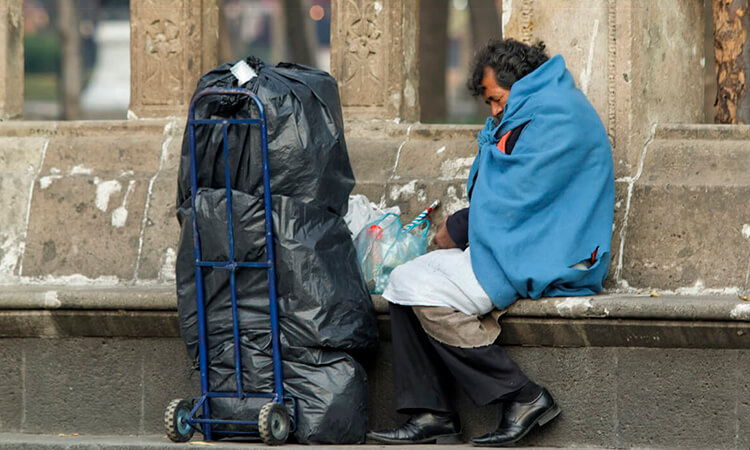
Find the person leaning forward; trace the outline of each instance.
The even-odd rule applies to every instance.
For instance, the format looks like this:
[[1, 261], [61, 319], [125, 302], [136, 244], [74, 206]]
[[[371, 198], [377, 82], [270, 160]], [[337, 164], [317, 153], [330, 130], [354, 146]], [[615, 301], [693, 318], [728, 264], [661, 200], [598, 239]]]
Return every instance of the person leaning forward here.
[[609, 267], [614, 204], [614, 181], [612, 155], [606, 131], [596, 111], [577, 87], [560, 54], [549, 59], [541, 42], [531, 46], [510, 39], [490, 41], [476, 56], [468, 86], [474, 95], [481, 95], [493, 113], [478, 136], [478, 150], [467, 181], [469, 208], [454, 213], [441, 224], [433, 240], [438, 248], [393, 270], [383, 296], [389, 301], [394, 357], [396, 410], [411, 417], [396, 429], [368, 432], [368, 440], [387, 444], [458, 443], [461, 439], [460, 420], [447, 398], [446, 389], [451, 375], [477, 405], [501, 404], [502, 418], [496, 430], [471, 440], [477, 446], [512, 446], [537, 425], [542, 426], [559, 416], [561, 409], [546, 388], [529, 379], [496, 341], [500, 332], [498, 320], [503, 311], [519, 298], [591, 295], [600, 292]]

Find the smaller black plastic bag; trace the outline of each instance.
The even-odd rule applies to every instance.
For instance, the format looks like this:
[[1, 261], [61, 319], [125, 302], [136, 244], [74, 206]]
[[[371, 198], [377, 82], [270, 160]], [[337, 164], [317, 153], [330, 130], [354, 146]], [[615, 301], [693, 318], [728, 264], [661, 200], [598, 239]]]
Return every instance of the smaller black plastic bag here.
[[[298, 424], [294, 436], [298, 442], [305, 444], [352, 444], [363, 443], [367, 429], [367, 376], [361, 365], [346, 353], [287, 346], [282, 344], [282, 367], [285, 395], [296, 400]], [[269, 331], [259, 331], [241, 336], [242, 383], [244, 392], [269, 393], [273, 391], [273, 372]], [[209, 376], [209, 387], [212, 392], [236, 392], [233, 342], [226, 342], [210, 361]], [[260, 407], [269, 400], [253, 398], [246, 399], [216, 398], [211, 400], [211, 415], [213, 419], [226, 420], [257, 420]], [[228, 431], [253, 430], [248, 426], [223, 426], [216, 429]]]
[[[348, 199], [355, 182], [347, 150], [337, 82], [329, 73], [307, 66], [287, 63], [270, 66], [251, 56], [244, 60], [258, 75], [240, 87], [230, 68], [237, 62], [223, 64], [204, 74], [199, 81], [195, 93], [208, 88], [246, 88], [255, 93], [263, 103], [267, 121], [267, 128], [271, 193], [292, 197], [344, 216], [348, 206]], [[260, 127], [253, 125], [229, 125], [227, 134], [231, 188], [250, 194], [263, 195]], [[219, 188], [225, 185], [223, 150], [223, 135], [220, 126], [196, 125], [195, 130], [198, 186], [209, 188]], [[246, 96], [204, 96], [195, 104], [195, 116], [200, 119], [217, 118], [241, 119], [258, 117], [257, 108]], [[183, 204], [191, 194], [188, 128], [183, 138], [178, 183], [177, 205]]]

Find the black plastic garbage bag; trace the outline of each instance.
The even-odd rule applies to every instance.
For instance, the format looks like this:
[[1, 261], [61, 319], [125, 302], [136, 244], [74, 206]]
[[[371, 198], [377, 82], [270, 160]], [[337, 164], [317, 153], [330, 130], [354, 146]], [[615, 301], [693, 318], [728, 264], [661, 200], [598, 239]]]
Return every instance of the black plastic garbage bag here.
[[[346, 149], [336, 81], [325, 72], [291, 63], [268, 67], [251, 57], [245, 61], [259, 74], [242, 86], [258, 94], [267, 113], [270, 178], [283, 369], [287, 394], [298, 401], [299, 423], [295, 437], [302, 443], [358, 443], [364, 440], [367, 417], [366, 375], [361, 366], [342, 350], [370, 349], [378, 345], [377, 325], [372, 301], [362, 279], [351, 237], [343, 219], [354, 180]], [[229, 181], [231, 187], [235, 261], [261, 261], [266, 260], [260, 131], [258, 126], [230, 125], [227, 130]], [[195, 132], [198, 184], [196, 211], [203, 260], [223, 261], [229, 258], [225, 189], [224, 138], [220, 126], [197, 126]], [[244, 391], [269, 393], [272, 389], [268, 273], [265, 269], [240, 269], [235, 273]], [[235, 390], [232, 305], [229, 272], [223, 269], [202, 268], [207, 328], [210, 392]], [[176, 264], [178, 304], [182, 335], [190, 357], [197, 358], [196, 278], [191, 201], [189, 141], [186, 129], [179, 172], [177, 206], [182, 229]], [[216, 96], [201, 98], [196, 107], [196, 118], [256, 118], [259, 113], [247, 97]], [[261, 400], [211, 399], [212, 419], [256, 419]], [[197, 91], [212, 87], [239, 87], [227, 63], [202, 76]]]
[[[363, 367], [349, 355], [343, 352], [327, 351], [282, 345], [282, 368], [285, 396], [296, 399], [297, 411], [297, 429], [294, 436], [298, 442], [306, 444], [352, 444], [364, 442], [367, 425], [367, 378]], [[273, 391], [273, 373], [270, 334], [267, 330], [241, 336], [240, 354], [243, 365], [242, 375], [243, 391], [269, 393]], [[209, 365], [209, 388], [216, 392], [236, 392], [236, 383], [234, 367], [234, 346], [231, 341], [216, 349]], [[211, 415], [213, 419], [244, 420], [252, 421], [257, 420], [259, 409], [268, 399], [245, 399], [211, 399]], [[238, 426], [218, 426], [218, 430], [231, 431], [248, 430], [253, 428]]]
[[[347, 227], [341, 217], [318, 207], [289, 197], [273, 195], [272, 200], [280, 329], [285, 339], [293, 346], [346, 350], [370, 349], [376, 347], [378, 342], [377, 320], [371, 299], [361, 275], [354, 246]], [[188, 203], [178, 210], [182, 228], [177, 257], [177, 293], [182, 336], [192, 357], [197, 355], [196, 303], [192, 219], [192, 211]], [[264, 212], [262, 198], [233, 190], [232, 198], [236, 261], [265, 261]], [[199, 190], [196, 202], [203, 260], [217, 261], [228, 260], [226, 202], [224, 190]], [[270, 324], [267, 273], [265, 269], [240, 269], [235, 273], [240, 331], [267, 329]], [[231, 291], [228, 271], [221, 269], [203, 269], [209, 349], [232, 339]]]
[[[328, 73], [310, 67], [286, 63], [270, 66], [253, 57], [244, 60], [257, 72], [257, 76], [241, 86], [230, 70], [234, 63], [223, 64], [203, 75], [199, 81], [196, 92], [208, 88], [230, 88], [243, 87], [256, 93], [264, 105], [268, 127], [269, 166], [271, 175], [271, 190], [272, 194], [289, 196], [305, 202], [311, 202], [342, 216], [346, 214], [349, 195], [355, 183], [346, 147], [337, 83]], [[229, 161], [232, 188], [247, 193], [262, 195], [262, 180], [259, 126], [232, 125], [228, 127]], [[223, 138], [220, 126], [198, 125], [196, 129], [196, 144], [199, 187], [216, 188], [224, 186]], [[225, 96], [212, 96], [199, 100], [195, 109], [196, 118], [242, 118], [257, 117], [256, 107], [247, 97]], [[177, 205], [182, 205], [190, 196], [189, 148], [188, 132], [186, 128], [180, 166]]]

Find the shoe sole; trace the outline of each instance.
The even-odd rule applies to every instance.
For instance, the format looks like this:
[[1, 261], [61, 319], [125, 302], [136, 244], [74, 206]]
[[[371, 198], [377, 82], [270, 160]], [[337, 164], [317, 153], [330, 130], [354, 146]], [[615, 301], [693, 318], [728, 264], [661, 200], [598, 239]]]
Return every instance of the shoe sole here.
[[372, 436], [367, 436], [367, 441], [373, 441], [377, 443], [396, 445], [428, 444], [459, 444], [463, 443], [460, 432], [457, 434], [453, 434], [436, 436], [419, 440], [410, 440], [412, 441], [370, 437]]
[[[482, 445], [485, 447], [501, 447], [512, 446], [523, 438], [536, 426], [542, 427], [557, 417], [561, 412], [561, 408], [555, 403], [552, 408], [549, 409], [538, 418], [520, 435], [516, 439], [493, 445]], [[472, 442], [473, 447], [477, 445]]]

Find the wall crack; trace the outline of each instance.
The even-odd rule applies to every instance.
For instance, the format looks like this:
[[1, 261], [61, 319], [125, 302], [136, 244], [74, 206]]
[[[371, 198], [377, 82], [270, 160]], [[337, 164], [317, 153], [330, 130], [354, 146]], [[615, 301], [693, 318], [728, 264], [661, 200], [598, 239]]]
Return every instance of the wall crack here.
[[153, 187], [156, 180], [161, 173], [168, 154], [168, 149], [174, 138], [174, 131], [176, 128], [176, 121], [173, 119], [164, 126], [164, 139], [161, 150], [158, 167], [156, 171], [149, 181], [139, 236], [138, 247], [134, 272], [133, 277], [133, 282], [138, 282], [138, 275], [141, 264], [144, 239], [145, 231], [149, 221], [148, 217], [153, 191]]
[[24, 224], [24, 228], [21, 240], [19, 244], [19, 259], [16, 274], [18, 277], [22, 277], [22, 270], [25, 251], [25, 245], [27, 240], [30, 221], [30, 213], [33, 195], [34, 187], [37, 179], [39, 179], [46, 158], [46, 154], [50, 141], [48, 138], [44, 143], [42, 150], [38, 168], [30, 184]]
[[413, 125], [409, 125], [407, 128], [406, 135], [404, 141], [399, 145], [396, 156], [392, 172], [386, 183], [385, 189], [381, 197], [378, 205], [380, 208], [384, 208], [388, 205], [386, 203], [387, 191], [388, 191], [387, 187], [390, 182], [399, 178], [397, 174], [397, 170], [399, 165], [400, 157], [403, 148], [409, 141], [410, 137], [410, 133]]
[[628, 182], [628, 187], [625, 211], [622, 227], [620, 231], [620, 238], [618, 260], [614, 275], [615, 281], [619, 286], [625, 288], [629, 287], [627, 281], [622, 279], [623, 258], [630, 212], [632, 197], [634, 186], [642, 175], [648, 150], [655, 137], [656, 131], [656, 124], [652, 124], [650, 135], [644, 146], [640, 156], [638, 169], [634, 177], [625, 177], [615, 180], [621, 182]]

